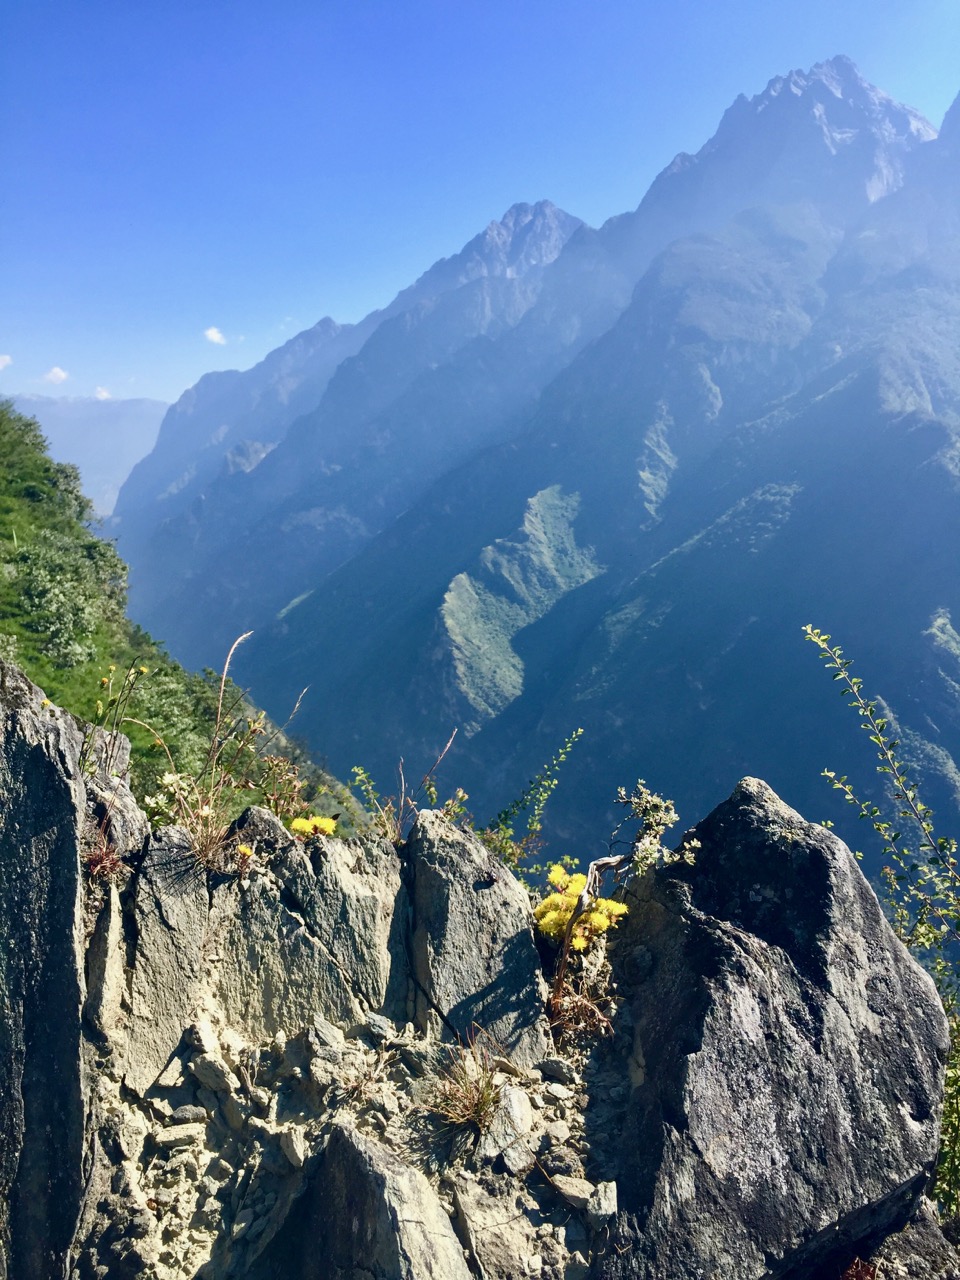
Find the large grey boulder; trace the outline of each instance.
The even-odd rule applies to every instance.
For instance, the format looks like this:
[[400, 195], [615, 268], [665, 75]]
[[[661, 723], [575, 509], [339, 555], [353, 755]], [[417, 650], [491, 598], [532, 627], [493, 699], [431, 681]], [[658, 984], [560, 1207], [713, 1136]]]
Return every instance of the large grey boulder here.
[[532, 916], [529, 896], [511, 873], [498, 863], [474, 835], [452, 826], [438, 812], [421, 812], [404, 848], [410, 865], [413, 920], [412, 945], [414, 979], [417, 989], [416, 1016], [418, 1026], [465, 1039], [484, 1034], [522, 1066], [533, 1066], [552, 1050], [545, 1010], [546, 992], [532, 930]]
[[631, 909], [616, 941], [613, 964], [630, 999], [624, 1022], [632, 1025], [622, 1065], [627, 1101], [616, 1106], [597, 1098], [587, 1125], [594, 1145], [620, 1142], [617, 1182], [620, 1211], [598, 1277], [722, 1277], [726, 1280], [794, 1280], [826, 1274], [861, 1242], [875, 1242], [904, 1223], [917, 1203], [936, 1160], [948, 1028], [933, 984], [895, 937], [850, 852], [830, 831], [806, 822], [761, 782], [748, 778], [692, 833], [701, 843], [695, 868], [680, 864], [633, 883], [626, 894]]

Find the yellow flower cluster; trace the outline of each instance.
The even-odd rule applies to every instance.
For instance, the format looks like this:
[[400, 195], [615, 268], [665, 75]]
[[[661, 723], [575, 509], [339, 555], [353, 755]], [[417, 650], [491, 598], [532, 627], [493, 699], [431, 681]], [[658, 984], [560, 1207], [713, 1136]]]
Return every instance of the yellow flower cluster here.
[[329, 817], [312, 815], [307, 817], [296, 817], [290, 823], [290, 830], [294, 833], [310, 838], [320, 835], [333, 835], [337, 824], [335, 819]]
[[[556, 941], [562, 941], [580, 896], [586, 885], [586, 876], [581, 873], [571, 875], [563, 866], [557, 864], [551, 867], [548, 878], [555, 891], [546, 897], [533, 911], [539, 931]], [[610, 899], [596, 898], [575, 923], [571, 940], [572, 950], [584, 952], [593, 941], [618, 923], [619, 918], [627, 913], [627, 905]]]

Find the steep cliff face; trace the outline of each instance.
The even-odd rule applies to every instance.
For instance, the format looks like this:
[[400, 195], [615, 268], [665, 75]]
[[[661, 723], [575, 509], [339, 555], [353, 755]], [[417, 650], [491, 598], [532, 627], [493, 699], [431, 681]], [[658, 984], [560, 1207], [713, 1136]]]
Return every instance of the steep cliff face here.
[[[749, 779], [699, 827], [699, 864], [649, 876], [625, 890], [630, 912], [610, 955], [609, 1036], [553, 1048], [527, 894], [473, 837], [426, 812], [399, 848], [377, 839], [294, 841], [266, 810], [248, 810], [233, 833], [254, 851], [242, 880], [202, 870], [180, 830], [151, 831], [119, 778], [80, 776], [81, 730], [10, 666], [0, 666], [0, 926], [5, 940], [0, 971], [0, 1274], [11, 1280], [298, 1276], [305, 1280], [438, 1280], [722, 1275], [731, 1280], [826, 1280], [879, 1245], [932, 1280], [947, 1280], [958, 1261], [920, 1201], [936, 1155], [947, 1028], [931, 983], [895, 939], [846, 847]], [[485, 1069], [494, 1096], [483, 1128], [441, 1124], [429, 1108], [452, 1063], [472, 1078]], [[123, 861], [114, 881], [91, 879], [90, 854], [107, 843]]]

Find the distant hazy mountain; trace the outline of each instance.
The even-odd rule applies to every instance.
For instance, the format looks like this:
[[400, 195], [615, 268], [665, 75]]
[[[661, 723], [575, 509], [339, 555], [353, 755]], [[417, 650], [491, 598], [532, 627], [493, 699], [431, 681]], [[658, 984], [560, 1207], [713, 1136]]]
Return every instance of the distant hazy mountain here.
[[[503, 386], [484, 371], [485, 354], [497, 337], [512, 329], [536, 298], [545, 269], [581, 223], [547, 202], [514, 207], [452, 257], [437, 263], [388, 307], [348, 330], [326, 321], [245, 373], [208, 375], [166, 415], [155, 452], [136, 469], [120, 495], [114, 529], [122, 552], [131, 561], [131, 609], [158, 629], [176, 650], [198, 664], [215, 662], [241, 619], [267, 619], [347, 557], [408, 504], [410, 497], [492, 432], [488, 404], [503, 397]], [[462, 358], [476, 404], [466, 403], [461, 376], [453, 378], [454, 420], [438, 418], [430, 403], [432, 375]], [[280, 383], [296, 390], [278, 405]], [[507, 399], [517, 398], [513, 379]]]
[[153, 449], [162, 418], [168, 407], [164, 402], [148, 399], [101, 399], [89, 397], [14, 396], [14, 403], [19, 412], [37, 418], [49, 443], [51, 455], [56, 461], [73, 463], [79, 467], [85, 493], [91, 500], [98, 515], [106, 516], [111, 513], [120, 488], [134, 466]]
[[461, 730], [446, 767], [484, 817], [512, 797], [576, 725], [587, 730], [555, 800], [553, 826], [587, 854], [608, 829], [613, 790], [640, 777], [676, 798], [687, 818], [708, 810], [743, 773], [758, 773], [814, 818], [832, 807], [819, 769], [832, 766], [876, 784], [868, 748], [799, 630], [808, 621], [832, 631], [859, 661], [866, 684], [884, 695], [936, 806], [960, 818], [960, 584], [955, 557], [960, 518], [960, 107], [952, 108], [941, 132], [864, 81], [846, 58], [773, 80], [760, 96], [738, 99], [697, 156], [679, 156], [657, 179], [635, 212], [571, 235], [523, 299], [460, 345], [412, 315], [381, 326], [331, 380], [318, 409], [294, 422], [277, 448], [254, 470], [220, 478], [194, 520], [198, 577], [151, 601], [150, 624], [194, 661], [217, 661], [225, 639], [255, 624], [238, 669], [277, 716], [310, 684], [298, 727], [338, 773], [361, 761], [387, 785], [400, 755], [411, 773], [431, 762], [455, 725]]

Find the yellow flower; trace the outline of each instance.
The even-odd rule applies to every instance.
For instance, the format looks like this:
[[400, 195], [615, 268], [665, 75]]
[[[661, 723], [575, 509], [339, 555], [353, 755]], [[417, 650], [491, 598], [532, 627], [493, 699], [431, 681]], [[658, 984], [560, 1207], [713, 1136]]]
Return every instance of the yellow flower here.
[[[550, 868], [547, 878], [556, 891], [544, 898], [534, 910], [534, 918], [541, 933], [559, 943], [563, 940], [576, 910], [580, 897], [586, 886], [586, 876], [581, 873], [571, 875], [558, 863]], [[626, 905], [611, 899], [596, 898], [592, 901], [587, 910], [574, 921], [570, 942], [571, 948], [577, 952], [584, 952], [592, 942], [618, 923], [619, 918], [628, 913]]]
[[321, 835], [332, 835], [336, 829], [336, 820], [329, 817], [312, 815], [308, 817], [299, 817], [292, 820], [290, 824], [290, 830], [296, 834], [301, 834], [309, 838]]

